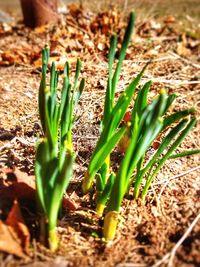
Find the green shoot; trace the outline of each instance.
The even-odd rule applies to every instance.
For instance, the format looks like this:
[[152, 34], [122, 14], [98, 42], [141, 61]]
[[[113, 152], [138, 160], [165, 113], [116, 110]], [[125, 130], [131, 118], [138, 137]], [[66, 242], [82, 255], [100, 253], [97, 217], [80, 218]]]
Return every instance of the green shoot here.
[[[164, 146], [166, 150], [167, 146], [165, 143], [166, 139], [170, 139], [170, 141], [169, 142], [173, 140], [173, 137], [171, 136], [174, 132], [174, 129], [175, 129], [178, 131], [176, 132], [180, 134], [179, 135], [171, 145], [168, 149], [167, 151], [161, 158], [155, 166], [155, 170], [153, 171], [148, 173], [146, 179], [147, 177], [146, 182], [141, 194], [141, 197], [143, 201], [151, 184], [155, 176], [164, 164], [167, 159], [169, 158], [172, 153], [181, 143], [194, 126], [196, 124], [196, 120], [197, 119], [193, 118], [191, 120], [182, 131], [178, 129], [178, 130], [176, 128], [182, 124], [187, 121], [182, 120], [178, 125], [178, 126], [173, 129], [171, 131], [166, 137], [161, 144], [159, 148], [161, 148], [158, 150], [162, 150]], [[135, 196], [136, 198], [138, 194], [136, 190], [135, 191]]]
[[[174, 94], [168, 96], [164, 90], [161, 90], [160, 94], [151, 103], [147, 104], [147, 94], [150, 86], [150, 82], [144, 85], [139, 91], [132, 111], [131, 120], [131, 125], [128, 130], [130, 141], [127, 149], [115, 177], [108, 202], [108, 211], [105, 217], [103, 233], [106, 240], [112, 240], [115, 235], [121, 204], [130, 184], [134, 183], [134, 196], [136, 200], [140, 195], [143, 201], [150, 186], [157, 173], [168, 159], [178, 156], [184, 156], [200, 152], [198, 150], [188, 151], [184, 153], [180, 153], [175, 156], [173, 153], [192, 129], [196, 123], [196, 119], [192, 115], [195, 113], [193, 108], [187, 110], [176, 112], [171, 115], [166, 116], [165, 113], [166, 113], [176, 97]], [[151, 159], [147, 160], [146, 154], [147, 150], [158, 136], [162, 135], [163, 137], [161, 144]], [[147, 178], [144, 186], [141, 190], [143, 178]], [[166, 128], [171, 129], [167, 135], [166, 133]], [[133, 179], [131, 178], [134, 171], [136, 173]], [[146, 163], [144, 167], [144, 162]]]
[[[119, 125], [122, 120], [131, 101], [136, 88], [143, 74], [146, 67], [141, 71], [138, 75], [127, 87], [116, 103], [114, 101], [116, 90], [117, 84], [122, 66], [126, 53], [127, 48], [131, 37], [134, 25], [135, 18], [133, 12], [130, 15], [129, 21], [124, 37], [121, 50], [119, 54], [119, 58], [118, 63], [114, 72], [112, 71], [113, 67], [117, 43], [117, 40], [115, 35], [112, 36], [110, 44], [110, 50], [108, 58], [108, 77], [107, 88], [105, 98], [104, 109], [104, 113], [101, 126], [101, 134], [90, 160], [87, 172], [85, 175], [82, 186], [83, 194], [89, 191], [91, 187], [96, 174], [99, 172], [98, 176], [100, 180], [97, 184], [97, 189], [98, 193], [103, 192], [104, 188], [107, 192], [107, 187], [105, 188], [108, 179], [110, 175], [110, 154], [111, 152], [125, 133], [125, 127], [118, 129]], [[99, 189], [98, 185], [101, 185]]]
[[[101, 179], [100, 173], [99, 176], [97, 178], [97, 183], [96, 187], [100, 190], [96, 192], [97, 195], [96, 200], [97, 204], [96, 211], [99, 216], [103, 216], [102, 215], [106, 206], [106, 204], [110, 196], [111, 191], [114, 184], [115, 179], [115, 175], [116, 174], [112, 173], [107, 180], [106, 183], [105, 183], [103, 179]], [[98, 181], [101, 184], [99, 185], [98, 186]]]
[[38, 101], [39, 105], [39, 111], [41, 123], [44, 135], [42, 139], [38, 141], [35, 166], [36, 182], [36, 191], [38, 204], [39, 214], [41, 218], [40, 231], [40, 239], [46, 242], [47, 238], [49, 246], [52, 251], [56, 250], [58, 245], [58, 240], [56, 231], [57, 219], [63, 196], [72, 175], [73, 165], [75, 155], [72, 144], [72, 128], [74, 120], [73, 112], [76, 104], [77, 104], [84, 87], [84, 79], [82, 79], [79, 86], [77, 86], [81, 66], [81, 62], [78, 58], [77, 62], [74, 86], [70, 85], [69, 74], [69, 64], [66, 62], [64, 69], [64, 77], [60, 100], [58, 96], [59, 94], [57, 89], [58, 85], [59, 73], [56, 69], [54, 63], [52, 64], [50, 74], [50, 86], [47, 86], [46, 78], [49, 55], [49, 49], [45, 48], [42, 52], [42, 76], [39, 91], [39, 97]]
[[177, 153], [172, 154], [168, 159], [176, 159], [174, 158], [189, 156], [195, 154], [200, 153], [200, 149], [193, 149], [195, 150], [188, 151]]

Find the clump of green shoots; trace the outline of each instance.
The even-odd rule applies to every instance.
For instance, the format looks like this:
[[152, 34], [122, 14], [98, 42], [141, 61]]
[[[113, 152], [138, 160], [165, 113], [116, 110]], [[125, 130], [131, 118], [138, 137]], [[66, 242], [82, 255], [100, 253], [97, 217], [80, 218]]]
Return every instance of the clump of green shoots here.
[[[132, 110], [131, 119], [127, 130], [130, 136], [129, 144], [115, 177], [108, 202], [107, 211], [104, 222], [103, 234], [106, 240], [111, 240], [114, 238], [118, 222], [121, 205], [124, 197], [132, 184], [134, 187], [134, 198], [136, 199], [140, 196], [143, 201], [152, 182], [158, 172], [168, 159], [198, 153], [200, 150], [187, 151], [183, 153], [172, 154], [196, 124], [196, 119], [194, 116], [195, 109], [191, 108], [168, 115], [167, 112], [176, 97], [175, 93], [168, 96], [165, 90], [161, 90], [158, 96], [148, 103], [147, 98], [148, 91], [152, 82], [147, 82], [139, 91]], [[161, 142], [158, 148], [150, 159], [146, 156], [147, 151], [159, 135], [161, 139]], [[144, 180], [144, 186], [141, 184]]]
[[72, 128], [75, 118], [73, 114], [74, 109], [79, 100], [81, 94], [84, 88], [85, 81], [82, 79], [78, 87], [78, 82], [81, 66], [81, 62], [78, 58], [77, 63], [75, 77], [73, 87], [70, 82], [69, 75], [69, 64], [67, 61], [64, 67], [64, 74], [62, 90], [59, 98], [58, 85], [59, 73], [56, 69], [54, 63], [52, 63], [50, 74], [50, 86], [47, 85], [47, 79], [46, 81], [49, 55], [49, 48], [44, 48], [42, 52], [42, 76], [39, 91], [39, 96], [38, 100], [39, 104], [39, 111], [41, 123], [44, 135], [38, 142], [37, 146], [35, 166], [36, 182], [36, 192], [38, 204], [38, 211], [41, 219], [40, 222], [40, 240], [45, 243], [48, 239], [48, 245], [52, 251], [56, 251], [58, 244], [58, 239], [56, 229], [58, 215], [64, 193], [69, 183], [73, 169], [73, 163], [75, 158], [75, 154], [73, 150], [72, 139]]
[[117, 40], [116, 35], [112, 35], [110, 43], [110, 49], [108, 57], [108, 77], [107, 88], [105, 98], [103, 118], [101, 124], [101, 134], [90, 160], [89, 165], [82, 184], [82, 189], [83, 193], [88, 192], [91, 188], [93, 180], [97, 176], [96, 188], [97, 192], [97, 212], [100, 216], [103, 212], [103, 211], [114, 180], [114, 175], [110, 173], [110, 154], [124, 134], [126, 130], [125, 126], [118, 128], [124, 116], [131, 101], [136, 88], [144, 72], [145, 67], [138, 75], [126, 88], [116, 103], [114, 101], [117, 85], [119, 79], [120, 73], [127, 49], [133, 30], [135, 18], [134, 13], [130, 13], [129, 22], [125, 33], [116, 68], [113, 74], [113, 66], [116, 54]]
[[[111, 36], [110, 49], [108, 59], [108, 77], [107, 88], [105, 98], [103, 119], [101, 125], [101, 134], [91, 158], [89, 165], [82, 184], [82, 189], [85, 194], [91, 188], [93, 180], [96, 176], [96, 200], [97, 204], [96, 211], [99, 215], [102, 215], [107, 204], [107, 212], [104, 221], [104, 225], [103, 234], [106, 240], [111, 240], [114, 238], [118, 221], [120, 209], [124, 197], [132, 184], [134, 187], [134, 196], [136, 200], [140, 196], [143, 201], [155, 176], [168, 159], [199, 152], [199, 150], [191, 151], [174, 155], [173, 153], [194, 126], [196, 122], [194, 115], [195, 109], [191, 108], [168, 115], [169, 109], [176, 97], [175, 94], [168, 95], [164, 90], [161, 90], [158, 96], [149, 103], [147, 99], [149, 89], [151, 85], [150, 81], [143, 85], [139, 90], [134, 105], [132, 109], [131, 120], [126, 126], [119, 127], [122, 120], [133, 97], [135, 91], [145, 70], [146, 65], [135, 79], [130, 83], [116, 102], [114, 102], [117, 84], [119, 79], [120, 73], [134, 26], [134, 14], [131, 13], [119, 55], [117, 66], [113, 74], [113, 65], [115, 57], [117, 44], [117, 40], [115, 35]], [[116, 173], [111, 172], [110, 163], [110, 155], [112, 151], [117, 144], [126, 134], [129, 138], [127, 149]], [[148, 159], [146, 155], [147, 151], [158, 136], [162, 139], [161, 143], [152, 158]], [[143, 187], [144, 178], [145, 182]]]

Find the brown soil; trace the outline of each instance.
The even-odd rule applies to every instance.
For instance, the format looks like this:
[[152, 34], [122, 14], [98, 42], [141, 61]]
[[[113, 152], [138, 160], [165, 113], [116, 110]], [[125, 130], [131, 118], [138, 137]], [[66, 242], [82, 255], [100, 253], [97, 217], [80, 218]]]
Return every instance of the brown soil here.
[[[33, 31], [26, 28], [19, 22], [14, 21], [12, 25], [0, 24], [0, 55], [1, 59], [0, 76], [0, 109], [1, 113], [0, 122], [0, 167], [16, 167], [29, 174], [33, 175], [34, 151], [37, 135], [41, 133], [37, 105], [37, 97], [40, 79], [40, 68], [37, 60], [40, 56], [40, 51], [46, 42], [50, 45], [52, 53], [61, 57], [66, 56], [72, 64], [73, 73], [75, 59], [78, 55], [83, 61], [82, 75], [86, 77], [86, 88], [82, 96], [80, 106], [77, 111], [78, 119], [74, 128], [74, 145], [77, 155], [73, 180], [68, 191], [69, 195], [74, 191], [78, 196], [76, 200], [80, 203], [80, 208], [73, 212], [65, 212], [60, 219], [58, 229], [61, 241], [60, 249], [56, 254], [52, 254], [40, 244], [35, 241], [35, 217], [34, 204], [20, 203], [27, 223], [31, 228], [32, 238], [30, 260], [25, 262], [10, 255], [0, 253], [1, 266], [108, 266], [126, 267], [159, 266], [176, 266], [187, 267], [200, 266], [200, 222], [199, 218], [200, 204], [200, 176], [199, 155], [168, 161], [155, 180], [148, 194], [146, 203], [142, 204], [132, 200], [131, 196], [123, 201], [122, 217], [115, 240], [107, 245], [101, 240], [101, 231], [102, 221], [98, 219], [94, 211], [94, 201], [91, 195], [82, 196], [80, 192], [80, 184], [99, 133], [99, 125], [102, 109], [107, 76], [107, 63], [106, 58], [110, 35], [115, 30], [121, 37], [126, 20], [123, 14], [119, 14], [116, 10], [101, 14], [71, 10], [71, 14], [64, 15], [62, 25], [40, 28]], [[126, 58], [118, 88], [119, 92], [139, 72], [144, 64], [151, 58], [153, 62], [148, 68], [142, 81], [152, 80], [151, 98], [163, 87], [178, 94], [174, 110], [194, 106], [200, 112], [199, 98], [200, 88], [200, 53], [199, 28], [194, 29], [187, 20], [187, 30], [183, 29], [183, 21], [170, 22], [175, 17], [157, 16], [137, 21], [136, 30]], [[200, 147], [199, 130], [199, 123], [180, 147], [180, 151]], [[0, 216], [3, 220], [7, 211], [4, 207], [0, 206], [1, 210]], [[120, 156], [116, 150], [113, 155], [114, 161], [119, 161]], [[103, 23], [108, 19], [110, 24]], [[5, 179], [2, 173], [1, 179]]]

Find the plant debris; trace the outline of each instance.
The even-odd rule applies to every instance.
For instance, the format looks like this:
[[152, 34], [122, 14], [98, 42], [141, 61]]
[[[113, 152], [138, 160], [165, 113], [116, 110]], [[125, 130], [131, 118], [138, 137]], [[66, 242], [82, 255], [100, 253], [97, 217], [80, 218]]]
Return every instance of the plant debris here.
[[30, 242], [30, 234], [28, 228], [25, 224], [24, 220], [22, 216], [20, 208], [19, 203], [15, 200], [6, 220], [4, 224], [0, 219], [0, 250], [8, 253], [13, 254], [21, 258], [27, 259], [28, 258]]

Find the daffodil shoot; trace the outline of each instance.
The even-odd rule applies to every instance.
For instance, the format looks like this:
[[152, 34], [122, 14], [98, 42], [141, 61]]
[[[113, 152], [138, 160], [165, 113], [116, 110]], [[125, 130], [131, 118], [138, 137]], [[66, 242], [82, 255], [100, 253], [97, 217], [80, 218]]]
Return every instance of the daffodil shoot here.
[[35, 166], [36, 182], [36, 191], [38, 206], [38, 213], [40, 217], [40, 239], [45, 243], [47, 242], [51, 250], [54, 251], [58, 248], [58, 239], [56, 230], [58, 214], [60, 209], [64, 193], [72, 176], [73, 165], [75, 157], [72, 142], [72, 128], [74, 120], [74, 108], [77, 103], [84, 88], [85, 80], [82, 78], [78, 86], [78, 82], [81, 66], [81, 62], [78, 58], [77, 62], [74, 83], [71, 83], [69, 75], [69, 64], [66, 62], [63, 75], [63, 82], [60, 101], [58, 95], [58, 81], [60, 73], [56, 69], [53, 62], [50, 71], [50, 86], [47, 85], [47, 74], [49, 55], [49, 48], [44, 48], [42, 52], [42, 76], [39, 91], [39, 97], [38, 101], [40, 118], [43, 131], [43, 137], [37, 141]]
[[[148, 82], [138, 91], [127, 128], [127, 132], [124, 136], [128, 139], [129, 144], [124, 151], [124, 155], [117, 172], [112, 187], [109, 199], [108, 198], [107, 211], [104, 221], [103, 233], [104, 237], [107, 241], [112, 240], [115, 236], [118, 220], [123, 199], [131, 186], [134, 188], [134, 197], [136, 200], [139, 196], [144, 201], [149, 188], [155, 177], [158, 172], [167, 160], [174, 158], [172, 157], [184, 156], [199, 152], [199, 150], [189, 151], [178, 154], [174, 154], [175, 151], [184, 139], [196, 124], [195, 111], [193, 107], [185, 110], [167, 114], [177, 95], [173, 94], [169, 95], [162, 89], [156, 98], [149, 102], [147, 97], [151, 82]], [[159, 146], [152, 157], [148, 160], [147, 152], [158, 136], [161, 136], [161, 141]]]

